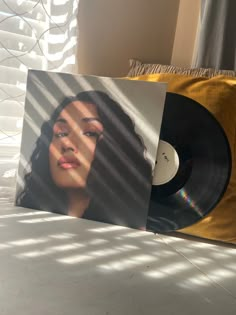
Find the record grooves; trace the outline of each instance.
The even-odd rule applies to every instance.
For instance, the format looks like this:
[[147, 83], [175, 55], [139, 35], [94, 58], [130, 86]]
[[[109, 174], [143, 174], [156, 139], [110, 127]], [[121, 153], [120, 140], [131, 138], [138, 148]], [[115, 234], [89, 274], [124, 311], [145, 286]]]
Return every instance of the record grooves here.
[[173, 179], [162, 185], [152, 186], [151, 198], [147, 223], [147, 230], [158, 232], [167, 232], [183, 228], [193, 224], [209, 213], [221, 199], [227, 187], [229, 181], [231, 170], [231, 156], [229, 144], [226, 136], [221, 126], [213, 115], [203, 106], [191, 99], [181, 95], [167, 92], [160, 137], [160, 138], [173, 146], [178, 154], [180, 163], [177, 173]]

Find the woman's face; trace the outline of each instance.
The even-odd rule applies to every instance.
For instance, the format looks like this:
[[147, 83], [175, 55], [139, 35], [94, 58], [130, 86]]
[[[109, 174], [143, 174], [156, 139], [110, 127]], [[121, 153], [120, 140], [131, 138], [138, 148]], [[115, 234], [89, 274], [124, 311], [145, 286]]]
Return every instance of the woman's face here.
[[49, 149], [49, 162], [51, 174], [53, 180], [57, 186], [66, 189], [83, 188], [86, 186], [87, 180], [95, 154], [96, 144], [102, 138], [103, 126], [98, 116], [97, 110], [95, 105], [90, 103], [85, 103], [78, 101], [74, 101], [66, 106], [61, 112], [56, 121], [53, 127], [53, 137]]

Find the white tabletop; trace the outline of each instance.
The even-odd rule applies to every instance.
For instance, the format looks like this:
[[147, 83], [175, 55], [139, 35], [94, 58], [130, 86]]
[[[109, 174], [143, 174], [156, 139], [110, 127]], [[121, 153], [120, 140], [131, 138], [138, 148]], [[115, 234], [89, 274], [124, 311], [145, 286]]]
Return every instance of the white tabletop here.
[[175, 237], [154, 234], [116, 226], [39, 211], [8, 206], [2, 199], [0, 207], [0, 315], [48, 315], [98, 315], [181, 314], [193, 315], [206, 314], [211, 315], [236, 314], [236, 247], [230, 246], [223, 246]]

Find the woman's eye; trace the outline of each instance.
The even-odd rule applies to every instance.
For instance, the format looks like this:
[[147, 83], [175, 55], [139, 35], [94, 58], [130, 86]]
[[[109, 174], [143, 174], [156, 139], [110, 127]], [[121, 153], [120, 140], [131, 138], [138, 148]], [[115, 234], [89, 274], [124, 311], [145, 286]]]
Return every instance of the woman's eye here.
[[68, 133], [66, 132], [59, 132], [55, 134], [56, 139], [57, 138], [60, 138], [68, 136]]
[[84, 136], [85, 135], [89, 137], [93, 137], [98, 138], [100, 135], [100, 133], [91, 131], [86, 131], [88, 132], [84, 132]]

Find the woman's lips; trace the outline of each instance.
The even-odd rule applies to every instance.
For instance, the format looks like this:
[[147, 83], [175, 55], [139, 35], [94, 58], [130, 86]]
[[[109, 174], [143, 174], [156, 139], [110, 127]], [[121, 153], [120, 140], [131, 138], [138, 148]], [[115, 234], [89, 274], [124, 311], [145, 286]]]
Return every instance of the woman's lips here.
[[58, 166], [63, 169], [67, 169], [76, 168], [80, 166], [80, 164], [79, 160], [74, 157], [66, 156], [61, 156], [63, 157], [59, 158], [58, 162]]

